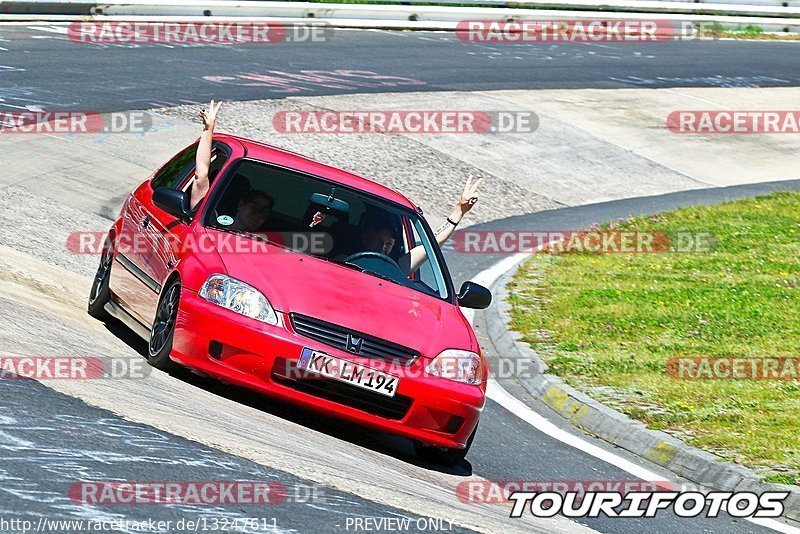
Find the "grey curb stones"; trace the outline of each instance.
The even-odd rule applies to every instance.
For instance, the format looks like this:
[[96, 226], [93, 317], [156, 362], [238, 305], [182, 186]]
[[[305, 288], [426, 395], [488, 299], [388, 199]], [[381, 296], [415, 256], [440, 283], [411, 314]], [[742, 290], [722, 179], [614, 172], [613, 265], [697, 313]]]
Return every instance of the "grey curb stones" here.
[[790, 491], [785, 503], [784, 517], [800, 523], [800, 490], [792, 486], [765, 483], [751, 470], [724, 460], [712, 454], [693, 447], [663, 432], [648, 429], [642, 424], [608, 407], [566, 384], [558, 377], [546, 374], [546, 365], [527, 343], [520, 341], [521, 334], [509, 329], [510, 320], [507, 284], [524, 262], [520, 262], [499, 278], [492, 287], [493, 303], [484, 314], [486, 334], [498, 355], [513, 360], [534, 362], [532, 376], [514, 377], [527, 392], [574, 425], [606, 441], [663, 467], [679, 476], [708, 489], [720, 491]]

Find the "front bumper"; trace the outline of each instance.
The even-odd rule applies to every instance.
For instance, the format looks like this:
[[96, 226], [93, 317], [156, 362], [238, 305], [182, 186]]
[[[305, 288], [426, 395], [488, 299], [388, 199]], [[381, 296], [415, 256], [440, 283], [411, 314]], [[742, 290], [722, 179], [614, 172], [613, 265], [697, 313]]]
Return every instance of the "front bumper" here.
[[[281, 323], [274, 327], [209, 303], [187, 288], [182, 291], [171, 357], [179, 363], [225, 381], [381, 431], [448, 448], [463, 448], [476, 425], [485, 402], [485, 388], [430, 376], [422, 372], [427, 359], [421, 358], [403, 369], [385, 362], [351, 354], [295, 333], [284, 314], [278, 313]], [[399, 376], [400, 380], [395, 397], [388, 397], [333, 380], [320, 378], [303, 378], [291, 371], [305, 347]]]

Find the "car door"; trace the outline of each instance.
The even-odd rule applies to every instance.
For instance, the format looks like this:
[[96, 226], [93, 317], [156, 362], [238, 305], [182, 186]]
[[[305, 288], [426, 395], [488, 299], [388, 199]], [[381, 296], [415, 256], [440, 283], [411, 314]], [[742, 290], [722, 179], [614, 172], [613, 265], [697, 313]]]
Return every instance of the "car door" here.
[[[193, 236], [190, 226], [156, 206], [152, 201], [152, 194], [144, 206], [149, 217], [149, 223], [146, 231], [147, 241], [150, 245], [149, 254], [143, 258], [143, 268], [148, 277], [153, 281], [159, 293], [170, 274], [186, 254], [191, 254], [199, 244], [189, 241]], [[230, 156], [230, 148], [225, 144], [217, 142], [212, 145], [211, 162], [209, 169], [209, 179], [212, 186], [218, 174], [221, 173]], [[186, 169], [181, 171], [178, 180], [170, 186], [188, 193], [195, 176], [195, 161], [196, 145], [193, 145], [191, 162]], [[148, 325], [152, 324], [157, 306], [157, 299], [149, 302], [146, 312]]]
[[[159, 219], [154, 220], [154, 212], [164, 213], [152, 204], [152, 194], [156, 187], [179, 187], [194, 170], [197, 142], [179, 153], [154, 174], [151, 180], [141, 185], [128, 199], [122, 222], [122, 232], [120, 236], [116, 260], [119, 265], [112, 268], [111, 289], [117, 300], [128, 313], [148, 329], [151, 325], [163, 281], [155, 276], [160, 271], [153, 265], [157, 261], [155, 252], [164, 238], [166, 227]], [[166, 258], [163, 262], [169, 262], [171, 258]]]

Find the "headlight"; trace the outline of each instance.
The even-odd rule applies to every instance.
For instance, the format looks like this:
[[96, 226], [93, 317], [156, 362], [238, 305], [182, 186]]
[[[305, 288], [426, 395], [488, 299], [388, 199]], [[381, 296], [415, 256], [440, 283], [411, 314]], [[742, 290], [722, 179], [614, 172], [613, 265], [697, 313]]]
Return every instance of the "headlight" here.
[[199, 295], [210, 302], [246, 316], [273, 325], [278, 323], [277, 315], [269, 302], [261, 292], [245, 283], [225, 275], [219, 274], [213, 274], [204, 284], [200, 290]]
[[435, 376], [473, 385], [479, 385], [483, 381], [484, 375], [484, 369], [483, 362], [480, 356], [474, 352], [454, 349], [447, 349], [442, 352], [426, 366], [425, 371], [430, 374]]

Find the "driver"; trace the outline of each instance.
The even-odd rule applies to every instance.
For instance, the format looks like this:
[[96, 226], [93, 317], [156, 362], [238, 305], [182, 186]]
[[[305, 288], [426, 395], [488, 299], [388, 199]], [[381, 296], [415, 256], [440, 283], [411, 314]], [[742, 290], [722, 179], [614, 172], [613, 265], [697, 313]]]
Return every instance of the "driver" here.
[[363, 250], [366, 251], [380, 253], [389, 256], [393, 250], [396, 240], [395, 232], [389, 226], [383, 225], [369, 229], [362, 235]]
[[251, 189], [239, 200], [236, 213], [233, 218], [233, 223], [226, 228], [231, 230], [247, 232], [255, 232], [266, 222], [270, 215], [274, 204], [273, 198], [265, 192], [255, 189]]
[[[449, 239], [465, 214], [470, 211], [477, 201], [477, 190], [484, 179], [479, 179], [474, 182], [471, 175], [467, 181], [461, 197], [444, 223], [433, 232], [440, 247]], [[396, 232], [388, 225], [384, 224], [366, 230], [362, 236], [362, 251], [380, 253], [389, 257], [397, 240]], [[409, 275], [418, 269], [427, 259], [427, 254], [423, 245], [418, 245], [402, 256], [396, 261], [405, 274]]]

